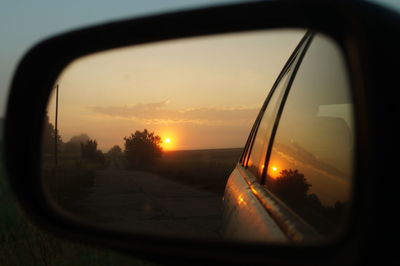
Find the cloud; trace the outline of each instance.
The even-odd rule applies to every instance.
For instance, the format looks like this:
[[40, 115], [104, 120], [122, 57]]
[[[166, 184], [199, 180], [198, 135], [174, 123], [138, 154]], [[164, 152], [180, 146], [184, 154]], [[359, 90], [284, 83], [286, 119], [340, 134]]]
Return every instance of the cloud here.
[[99, 114], [116, 117], [125, 117], [125, 118], [141, 116], [147, 116], [167, 105], [169, 101], [164, 101], [160, 102], [151, 103], [143, 104], [130, 105], [118, 106], [90, 106], [86, 108]]
[[165, 123], [198, 123], [202, 124], [209, 123], [229, 123], [235, 121], [254, 121], [255, 118], [259, 110], [258, 108], [244, 107], [208, 107], [184, 109], [174, 109], [168, 108], [168, 101], [164, 101], [160, 102], [157, 102], [141, 104], [118, 106], [92, 106], [86, 107], [92, 112], [110, 117], [125, 119], [134, 119], [141, 120], [147, 123], [152, 123], [156, 124]]

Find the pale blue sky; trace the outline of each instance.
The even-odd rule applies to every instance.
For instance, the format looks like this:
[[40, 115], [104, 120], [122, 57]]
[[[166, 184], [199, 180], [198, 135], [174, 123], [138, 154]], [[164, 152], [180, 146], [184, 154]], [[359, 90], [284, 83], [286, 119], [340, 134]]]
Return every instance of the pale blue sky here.
[[240, 2], [231, 0], [128, 0], [71, 0], [67, 1], [47, 0], [0, 0], [0, 34], [1, 38], [0, 45], [0, 117], [4, 116], [6, 100], [9, 87], [13, 72], [22, 56], [32, 45], [45, 38], [58, 33], [72, 29], [112, 20], [133, 17], [172, 10], [213, 5], [230, 2]]
[[[136, 0], [71, 0], [67, 1], [45, 0], [1, 0], [0, 5], [0, 34], [1, 38], [0, 45], [0, 117], [4, 116], [6, 101], [9, 87], [13, 72], [18, 62], [26, 51], [33, 45], [39, 41], [54, 34], [80, 27], [111, 20], [132, 17], [171, 10], [188, 8], [200, 6], [214, 5], [232, 2], [239, 2], [239, 0]], [[396, 0], [373, 0], [375, 2], [390, 6], [400, 11], [400, 1]]]

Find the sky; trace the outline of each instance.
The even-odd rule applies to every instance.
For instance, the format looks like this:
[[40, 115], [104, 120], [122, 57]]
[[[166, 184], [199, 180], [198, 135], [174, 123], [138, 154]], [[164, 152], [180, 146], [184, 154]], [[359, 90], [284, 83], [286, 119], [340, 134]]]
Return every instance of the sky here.
[[55, 0], [0, 0], [0, 34], [1, 38], [0, 45], [0, 117], [4, 116], [7, 96], [13, 73], [19, 61], [29, 48], [38, 42], [53, 35], [57, 34], [81, 27], [93, 25], [119, 19], [142, 16], [162, 12], [172, 11], [178, 9], [185, 9], [204, 6], [215, 5], [231, 2], [240, 2], [235, 0], [171, 0], [167, 1], [161, 0], [117, 0], [113, 1], [107, 0], [71, 0], [67, 1]]
[[[163, 149], [168, 150], [175, 150], [243, 147], [262, 104], [286, 61], [304, 34], [305, 30], [277, 30], [273, 31], [259, 31], [184, 39], [116, 49], [84, 57], [72, 62], [61, 74], [57, 82], [59, 90], [58, 128], [63, 141], [68, 141], [71, 137], [84, 133], [97, 140], [100, 149], [106, 151], [115, 145], [123, 146], [123, 139], [138, 130], [146, 129], [159, 135], [164, 140]], [[47, 107], [50, 120], [54, 125], [55, 103], [55, 94]]]
[[[19, 61], [29, 48], [39, 41], [56, 34], [77, 28], [113, 20], [140, 16], [179, 9], [186, 9], [190, 8], [236, 2], [244, 2], [237, 0], [148, 0], [117, 0], [113, 1], [105, 0], [71, 0], [67, 1], [55, 0], [1, 0], [0, 5], [0, 34], [1, 38], [0, 47], [0, 117], [4, 117], [8, 92], [13, 73]], [[371, 2], [375, 2], [389, 7], [400, 12], [400, 4], [398, 0], [371, 0]]]
[[[34, 1], [28, 0], [0, 0], [0, 34], [1, 38], [0, 45], [0, 118], [5, 116], [5, 112], [9, 87], [12, 79], [12, 76], [19, 62], [28, 49], [38, 42], [54, 35], [71, 30], [104, 22], [141, 16], [182, 9], [186, 9], [204, 6], [215, 5], [237, 2], [244, 2], [239, 0], [150, 0], [117, 0], [113, 1], [105, 0], [71, 0], [67, 1], [55, 0], [38, 0]], [[395, 10], [400, 11], [400, 2], [397, 0], [370, 0], [373, 2], [386, 6]]]

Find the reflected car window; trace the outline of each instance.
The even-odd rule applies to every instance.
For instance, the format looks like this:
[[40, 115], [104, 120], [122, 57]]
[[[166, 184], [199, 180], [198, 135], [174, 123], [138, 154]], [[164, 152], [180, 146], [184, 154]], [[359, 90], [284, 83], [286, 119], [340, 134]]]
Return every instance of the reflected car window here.
[[340, 51], [331, 40], [316, 34], [299, 69], [289, 93], [277, 130], [268, 165], [265, 187], [274, 194], [322, 234], [328, 235], [336, 233], [343, 223], [350, 198], [353, 168], [353, 107], [350, 92], [350, 87], [346, 71], [345, 63]]
[[289, 74], [288, 75], [288, 71], [283, 77], [277, 86], [274, 93], [271, 98], [262, 118], [256, 135], [254, 141], [253, 147], [250, 153], [248, 164], [248, 168], [258, 180], [261, 178], [264, 167], [267, 148], [268, 146], [277, 112], [285, 90], [284, 89], [286, 88]]

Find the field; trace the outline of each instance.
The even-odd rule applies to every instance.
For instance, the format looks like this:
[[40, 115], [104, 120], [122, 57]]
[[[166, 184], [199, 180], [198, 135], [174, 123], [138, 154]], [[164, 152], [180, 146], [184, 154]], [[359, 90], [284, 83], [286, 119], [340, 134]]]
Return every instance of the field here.
[[234, 168], [242, 152], [242, 148], [233, 148], [229, 149], [190, 150], [164, 152], [163, 156], [153, 171], [158, 174], [166, 178], [200, 189], [207, 190], [222, 196], [227, 179]]

